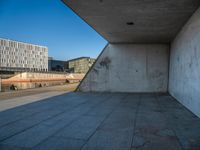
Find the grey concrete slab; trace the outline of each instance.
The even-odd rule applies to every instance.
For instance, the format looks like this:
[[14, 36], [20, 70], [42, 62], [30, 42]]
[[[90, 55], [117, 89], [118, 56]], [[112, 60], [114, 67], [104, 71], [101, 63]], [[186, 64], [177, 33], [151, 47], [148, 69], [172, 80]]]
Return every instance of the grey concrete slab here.
[[[168, 123], [171, 128], [175, 133], [178, 138], [184, 149], [193, 149], [197, 150], [200, 149], [200, 119], [192, 113], [186, 108], [182, 105], [180, 106], [179, 107], [180, 103], [175, 104], [174, 106], [177, 106], [177, 110], [175, 107], [168, 106], [170, 107], [164, 105], [166, 98], [165, 96], [159, 96], [158, 99], [160, 106], [164, 111], [163, 111], [165, 116], [168, 121]], [[171, 97], [171, 100], [176, 100]]]
[[138, 108], [138, 104], [140, 100], [140, 94], [128, 94], [122, 102], [121, 100], [121, 103], [119, 107], [120, 108], [124, 108], [122, 109], [126, 108], [129, 109], [127, 108], [133, 109], [137, 109]]
[[182, 148], [179, 143], [177, 138], [175, 137], [177, 136], [172, 135], [168, 136], [164, 135], [166, 136], [153, 136], [153, 135], [150, 137], [143, 136], [141, 135], [137, 135], [137, 133], [134, 137], [134, 140], [132, 150], [161, 150], [159, 149], [166, 150], [182, 150]]
[[[110, 94], [109, 99], [104, 100], [95, 107], [92, 108], [83, 115], [85, 116], [80, 117], [79, 120], [78, 120], [74, 122], [69, 126], [66, 127], [56, 134], [56, 136], [60, 136], [62, 137], [80, 139], [87, 140], [95, 131], [106, 117], [106, 116], [110, 114], [117, 105], [119, 105], [119, 104], [127, 94]], [[100, 96], [103, 98], [106, 96]]]
[[[133, 136], [134, 131], [135, 119], [137, 111], [137, 109], [132, 109], [139, 106], [139, 100], [138, 96], [136, 97], [131, 97], [131, 96], [127, 94], [127, 96], [122, 98], [124, 99], [120, 103], [114, 110], [101, 124], [96, 132], [88, 141], [84, 146], [83, 149], [98, 149], [111, 150], [111, 149], [115, 150], [116, 149], [130, 149], [131, 147]], [[128, 107], [121, 106], [121, 105], [129, 102], [130, 104], [130, 99], [131, 99], [136, 102], [131, 103], [135, 106], [132, 108], [131, 106], [127, 108]]]
[[[23, 147], [27, 148], [31, 148], [35, 146], [41, 142], [43, 140], [54, 134], [58, 131], [64, 127], [69, 124], [80, 116], [86, 112], [84, 111], [81, 113], [79, 110], [78, 113], [74, 113], [74, 110], [76, 110], [76, 108], [84, 106], [85, 103], [83, 103], [84, 101], [87, 102], [92, 101], [94, 97], [93, 96], [89, 97], [88, 96], [86, 97], [81, 97], [84, 99], [80, 99], [81, 101], [80, 105], [75, 108], [70, 112], [63, 113], [51, 119], [49, 119], [44, 122], [27, 130], [8, 139], [3, 142], [5, 144], [9, 144]], [[104, 99], [109, 97], [109, 95], [105, 95], [107, 96], [103, 96]], [[102, 97], [100, 97], [98, 98], [102, 100]], [[72, 106], [74, 107], [73, 104]]]
[[132, 140], [133, 132], [132, 130], [125, 130], [117, 131], [102, 130], [98, 130], [88, 142], [83, 146], [82, 150], [117, 150], [129, 150], [131, 148], [131, 144]]
[[120, 102], [124, 100], [127, 94], [112, 94], [110, 98], [106, 101], [102, 103], [96, 107], [90, 110], [86, 113], [85, 114], [85, 115], [96, 116], [106, 116], [111, 113], [114, 108], [118, 106]]
[[110, 131], [115, 130], [113, 131], [121, 130], [125, 130], [130, 129], [131, 131], [134, 127], [135, 120], [137, 109], [133, 109], [124, 107], [121, 107], [121, 105], [115, 109], [112, 113], [102, 124], [99, 128], [99, 129], [104, 130]]
[[79, 150], [81, 147], [85, 142], [86, 141], [74, 139], [65, 138], [57, 137], [52, 137], [46, 140], [45, 141], [34, 148], [32, 149], [35, 150]]
[[142, 95], [138, 113], [137, 112], [136, 124], [133, 142], [132, 149], [136, 149], [143, 150], [149, 149], [176, 150], [180, 149], [181, 150], [182, 148], [177, 137], [175, 133], [169, 124], [167, 119], [166, 119], [164, 113], [163, 115], [162, 110], [160, 107], [159, 103], [157, 102], [156, 95], [152, 94], [153, 95]]
[[[25, 105], [26, 104], [31, 103], [45, 99], [51, 97], [58, 95], [63, 95], [61, 94], [67, 93], [63, 91], [61, 92], [47, 92], [33, 95], [29, 96], [19, 97], [5, 100], [1, 100], [0, 103], [0, 111], [2, 111], [13, 108], [17, 106]], [[28, 102], [27, 100], [28, 98]]]
[[[0, 127], [7, 124], [21, 119], [32, 115], [36, 113], [42, 112], [46, 110], [51, 109], [51, 110], [54, 108], [58, 109], [58, 107], [62, 107], [62, 106], [66, 107], [64, 109], [69, 106], [72, 107], [72, 105], [73, 104], [68, 102], [68, 101], [72, 101], [74, 104], [73, 105], [77, 105], [75, 103], [79, 103], [81, 98], [77, 96], [79, 95], [74, 95], [70, 93], [69, 92], [66, 97], [64, 93], [63, 95], [51, 98], [45, 99], [44, 100], [29, 104], [11, 109], [12, 110], [7, 110], [0, 113]], [[77, 99], [80, 100], [76, 102], [74, 102], [76, 98]], [[83, 95], [82, 96], [83, 98]], [[66, 105], [63, 105], [64, 104]]]
[[[62, 149], [79, 150], [77, 149], [106, 150], [127, 150], [134, 149], [144, 150], [148, 149], [161, 150], [168, 150], [191, 149], [200, 150], [200, 119], [193, 114], [169, 95], [167, 94], [157, 94], [105, 93], [70, 93], [48, 99], [42, 102], [38, 102], [31, 104], [24, 105], [23, 108], [7, 110], [6, 113], [1, 111], [0, 116], [9, 114], [1, 120], [6, 122], [6, 117], [9, 121], [8, 124], [0, 127], [0, 150], [26, 150], [30, 149], [37, 150], [54, 149], [58, 150]], [[28, 108], [32, 109], [29, 112], [32, 112], [35, 107], [39, 107], [36, 114], [23, 115], [22, 111], [28, 112]], [[15, 111], [19, 116], [18, 120], [11, 121], [12, 113], [15, 118]], [[19, 117], [21, 113], [23, 117]]]
[[54, 111], [50, 110], [52, 111], [48, 111], [33, 115], [32, 116], [18, 121], [7, 125], [0, 128], [0, 141], [1, 141], [9, 137], [11, 137], [11, 136], [21, 132], [34, 126], [35, 125], [36, 125], [41, 122], [50, 118], [62, 112], [59, 110], [52, 110]]
[[70, 125], [64, 128], [59, 132], [56, 135], [56, 136], [61, 137], [72, 138], [86, 140], [94, 133], [100, 124], [104, 119], [106, 117], [83, 116], [81, 117]]
[[[72, 105], [69, 107], [70, 106], [61, 107], [57, 105], [55, 105], [56, 109], [53, 108], [45, 110], [42, 111], [29, 116], [26, 116], [26, 118], [22, 118], [19, 120], [6, 125], [6, 126], [1, 127], [0, 130], [1, 134], [0, 135], [0, 142], [3, 138], [4, 139], [21, 131], [23, 131], [41, 122], [42, 121], [46, 120], [61, 113], [66, 112], [72, 110], [72, 108], [76, 106], [76, 105]], [[6, 120], [7, 122], [6, 118], [3, 120], [5, 124]], [[60, 105], [63, 106], [64, 103]], [[82, 103], [81, 101], [80, 104]], [[76, 104], [79, 105], [78, 103]], [[4, 116], [7, 117], [9, 116]]]
[[10, 145], [4, 144], [0, 144], [0, 150], [31, 150], [26, 148]]
[[46, 139], [67, 124], [67, 121], [66, 124], [56, 124], [53, 126], [49, 126], [42, 124], [30, 129], [31, 130], [26, 131], [14, 136], [9, 139], [4, 141], [3, 144], [13, 145], [21, 147], [30, 148], [31, 148], [37, 145], [41, 142]]
[[[149, 0], [145, 1], [133, 0], [98, 0], [94, 1], [86, 0], [82, 1], [82, 0], [71, 1], [67, 0], [62, 0], [71, 8], [82, 18], [98, 32], [111, 43], [169, 43], [175, 37], [178, 32], [189, 18], [200, 5], [199, 0]], [[132, 22], [134, 25], [127, 25], [127, 22]]]

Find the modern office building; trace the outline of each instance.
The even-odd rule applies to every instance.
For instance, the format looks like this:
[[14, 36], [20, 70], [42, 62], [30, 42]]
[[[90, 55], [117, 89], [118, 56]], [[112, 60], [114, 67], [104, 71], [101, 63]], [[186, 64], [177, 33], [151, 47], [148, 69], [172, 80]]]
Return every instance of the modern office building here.
[[65, 65], [66, 61], [58, 60], [53, 59], [53, 57], [48, 57], [48, 71], [55, 71], [64, 72], [65, 70]]
[[48, 48], [44, 46], [41, 46], [27, 43], [15, 41], [7, 39], [4, 39], [0, 38], [0, 70], [20, 71], [48, 71]]
[[88, 57], [80, 57], [78, 58], [72, 59], [67, 61], [65, 67], [66, 68], [68, 68], [69, 72], [78, 73], [87, 73], [89, 69], [95, 61], [95, 59]]

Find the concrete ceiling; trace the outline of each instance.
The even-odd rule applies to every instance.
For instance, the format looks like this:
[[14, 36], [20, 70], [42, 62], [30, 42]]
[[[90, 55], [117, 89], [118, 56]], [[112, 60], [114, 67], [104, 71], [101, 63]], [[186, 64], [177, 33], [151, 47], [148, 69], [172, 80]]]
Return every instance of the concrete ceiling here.
[[[200, 0], [63, 0], [66, 5], [68, 6], [84, 20], [100, 34], [108, 41], [111, 43], [168, 43], [173, 40], [176, 35], [181, 28], [200, 5]], [[127, 22], [133, 22], [135, 25], [127, 25]]]

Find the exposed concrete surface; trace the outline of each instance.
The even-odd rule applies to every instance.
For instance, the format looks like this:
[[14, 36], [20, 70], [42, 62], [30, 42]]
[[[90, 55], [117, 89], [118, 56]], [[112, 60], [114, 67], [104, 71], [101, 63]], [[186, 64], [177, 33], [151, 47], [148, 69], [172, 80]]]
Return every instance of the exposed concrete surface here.
[[[110, 42], [113, 43], [168, 43], [172, 41], [178, 32], [185, 23], [190, 17], [193, 13], [200, 5], [200, 0], [62, 0], [70, 7], [82, 18], [98, 32]], [[132, 21], [135, 25], [129, 26], [125, 23]]]
[[4, 100], [0, 100], [0, 112], [8, 109], [23, 105], [38, 101], [51, 97], [59, 95], [66, 93], [66, 91], [62, 91], [58, 92], [59, 91], [55, 92], [49, 92], [38, 94], [33, 95], [29, 96], [20, 97]]
[[184, 149], [191, 150], [200, 150], [200, 119], [190, 112], [182, 105], [170, 96], [167, 94], [157, 95], [159, 94], [139, 94], [117, 93], [69, 93], [40, 101], [25, 105], [12, 109], [6, 111], [0, 112], [0, 149], [3, 150], [84, 150], [180, 150]]
[[198, 10], [192, 17], [184, 27], [180, 33], [178, 35], [174, 41], [171, 46], [170, 67], [169, 89], [169, 92], [183, 104], [193, 112], [200, 117], [200, 9], [198, 9]]
[[87, 75], [79, 87], [79, 91], [99, 91], [122, 92], [167, 92], [168, 76], [168, 59], [169, 47], [168, 45], [150, 44], [143, 45], [137, 44], [109, 44], [105, 49], [93, 67]]

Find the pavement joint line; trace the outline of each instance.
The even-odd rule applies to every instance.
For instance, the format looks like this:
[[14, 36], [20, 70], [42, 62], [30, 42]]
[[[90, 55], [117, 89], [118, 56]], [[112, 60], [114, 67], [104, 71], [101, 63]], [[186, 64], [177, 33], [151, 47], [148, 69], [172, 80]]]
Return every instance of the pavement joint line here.
[[[102, 104], [107, 101], [107, 98], [106, 98], [99, 104]], [[88, 111], [83, 114], [83, 115], [92, 116], [94, 115], [87, 115], [87, 113], [91, 110], [88, 110]], [[97, 106], [90, 109], [93, 109], [99, 106], [100, 105]], [[113, 96], [110, 94], [109, 97], [110, 98]]]
[[[177, 135], [176, 132], [171, 125], [169, 125], [171, 130], [172, 130], [177, 139], [178, 142], [182, 150], [184, 150], [184, 148], [181, 142], [180, 141], [180, 140]], [[159, 106], [159, 108], [163, 109], [161, 108], [163, 108], [162, 105], [160, 105], [159, 99], [157, 94], [154, 96], [156, 97], [156, 101]], [[165, 112], [161, 112], [163, 115], [166, 121], [167, 121], [167, 118], [165, 114], [163, 113]]]
[[[24, 119], [32, 116], [40, 113], [46, 111], [50, 110], [55, 107], [55, 106], [56, 105], [52, 106], [49, 108], [41, 110], [35, 112], [30, 114], [30, 115], [25, 116], [14, 121], [12, 121], [8, 123], [1, 126], [0, 127], [1, 128], [8, 125], [16, 122]], [[51, 98], [54, 98], [62, 95], [57, 95], [59, 96], [56, 96], [44, 99], [42, 100], [47, 100]], [[20, 110], [20, 112], [22, 111], [26, 111], [24, 110]], [[73, 99], [76, 98], [78, 97], [73, 97]], [[61, 104], [56, 104], [59, 105]]]
[[[118, 105], [113, 108], [110, 113], [105, 116], [105, 117], [101, 122], [96, 129], [89, 137], [86, 141], [81, 147], [80, 150], [82, 150], [89, 140], [94, 136], [97, 131], [97, 129], [98, 131], [100, 127], [107, 118], [113, 113], [116, 108], [117, 110], [117, 107], [118, 106], [121, 104], [122, 100], [126, 98], [128, 95], [127, 93], [124, 97], [123, 95], [123, 98], [119, 98], [121, 99], [119, 103], [118, 104]], [[109, 97], [111, 98], [114, 96]]]
[[[13, 109], [18, 107], [27, 105], [33, 103], [42, 101], [46, 100], [50, 98], [54, 98], [58, 96], [60, 96], [64, 94], [67, 94], [65, 93], [59, 93], [57, 96], [57, 94], [50, 97], [45, 97], [41, 99], [39, 97], [39, 100], [36, 96], [36, 99], [38, 100], [32, 101], [29, 103], [25, 103], [20, 105], [14, 106], [16, 107], [11, 107], [7, 109], [1, 111], [0, 109], [0, 113], [6, 111], [10, 110], [8, 109]], [[29, 99], [29, 98], [32, 96], [24, 96], [26, 97], [22, 97], [25, 98]], [[8, 99], [9, 101], [13, 99]], [[6, 99], [5, 101], [7, 101]], [[1, 100], [0, 102], [1, 104]]]
[[[71, 137], [66, 137], [61, 135], [57, 136], [54, 135], [48, 138], [47, 139], [54, 137], [56, 138], [60, 137], [66, 139], [70, 139], [74, 140], [85, 141], [86, 143], [86, 140], [84, 139]], [[46, 140], [46, 139], [44, 140], [45, 142]], [[38, 143], [37, 147], [39, 145]], [[40, 144], [41, 144], [41, 143], [40, 142]], [[34, 146], [34, 148], [35, 148], [35, 147]]]
[[[25, 95], [14, 97], [3, 99], [0, 100], [1, 103], [1, 101], [5, 101], [12, 100], [18, 98], [30, 97], [34, 96], [37, 97], [39, 95], [50, 93], [54, 92], [57, 93], [62, 93], [57, 95], [61, 95], [66, 93], [70, 93], [67, 91], [45, 91], [45, 92], [30, 94], [32, 95]], [[56, 94], [55, 96], [57, 96]], [[0, 92], [0, 94], [1, 94], [1, 93]], [[10, 94], [11, 94], [11, 93], [10, 92]]]
[[[74, 119], [69, 123], [67, 124], [63, 127], [58, 130], [53, 134], [47, 138], [43, 140], [33, 147], [31, 148], [34, 149], [35, 148], [42, 143], [46, 141], [52, 137], [54, 137], [57, 132], [61, 131], [61, 130], [75, 122], [77, 119], [85, 115], [83, 114]], [[102, 101], [104, 102], [109, 98], [113, 96], [109, 95], [109, 97], [107, 97]], [[101, 100], [100, 102], [94, 105], [95, 107], [97, 104], [97, 107], [99, 103], [103, 103], [102, 102]], [[102, 94], [101, 94], [99, 95], [104, 95]], [[89, 99], [88, 101], [90, 101]]]
[[[34, 125], [30, 126], [30, 127], [20, 131], [21, 132], [18, 132], [4, 139], [0, 140], [0, 144], [1, 143], [6, 140], [16, 135], [21, 133], [34, 127], [40, 124], [41, 123], [51, 119], [57, 116], [66, 112], [67, 111], [62, 111], [62, 112], [57, 114], [53, 116], [38, 123]], [[68, 111], [72, 111], [72, 109], [73, 109], [80, 106], [81, 105], [87, 102], [83, 102], [81, 103], [76, 106], [75, 106]], [[90, 100], [85, 100], [88, 101]]]
[[[0, 143], [0, 149], [22, 149], [43, 148], [47, 147], [51, 148], [50, 143], [57, 148], [67, 147], [68, 147], [68, 140], [71, 147], [77, 142], [79, 149], [91, 148], [91, 149], [104, 147], [109, 148], [115, 147], [130, 150], [130, 148], [135, 149], [147, 148], [160, 146], [164, 148], [186, 149], [198, 146], [198, 134], [200, 121], [183, 106], [179, 106], [178, 102], [169, 95], [160, 95], [156, 93], [151, 95], [144, 95], [140, 94], [136, 95], [132, 94], [105, 94], [101, 95], [87, 94], [85, 95], [76, 93], [78, 94], [69, 94], [69, 96], [64, 95], [55, 99], [50, 99], [49, 101], [30, 105], [21, 109], [14, 109], [1, 114], [1, 123], [6, 123], [22, 116], [32, 113], [36, 107], [38, 107], [37, 111], [46, 108], [50, 108], [56, 104], [55, 108], [40, 115], [37, 114], [1, 129], [2, 133], [1, 139], [11, 136], [11, 138]], [[89, 110], [90, 110], [88, 114], [96, 115], [96, 117], [88, 117], [83, 114]], [[34, 124], [40, 124], [24, 132], [23, 130], [33, 125]], [[118, 132], [118, 129], [131, 129], [124, 132]], [[26, 107], [27, 113], [19, 112]], [[61, 112], [65, 113], [55, 117], [51, 117]], [[79, 106], [76, 106], [84, 101], [85, 103]], [[107, 137], [111, 141], [107, 144]], [[48, 120], [43, 123], [43, 118]], [[68, 108], [74, 108], [70, 111]], [[76, 121], [68, 126], [74, 120]], [[58, 142], [56, 147], [54, 143]], [[18, 131], [20, 134], [15, 135]], [[81, 134], [77, 132], [81, 130]], [[91, 124], [87, 125], [89, 121]], [[82, 130], [85, 129], [82, 134]]]
[[[17, 150], [32, 150], [29, 148], [25, 148], [21, 146], [18, 146], [9, 144], [2, 144], [3, 145], [7, 146], [5, 145], [11, 146], [15, 148], [17, 148]], [[11, 150], [16, 150], [14, 149], [8, 149]], [[0, 145], [1, 146], [1, 142]]]
[[141, 103], [141, 94], [137, 97], [139, 98], [136, 111], [135, 114], [134, 122], [133, 133], [132, 140], [131, 141], [130, 150], [132, 150], [132, 149], [134, 145], [135, 132], [136, 128], [137, 119], [139, 110]]

